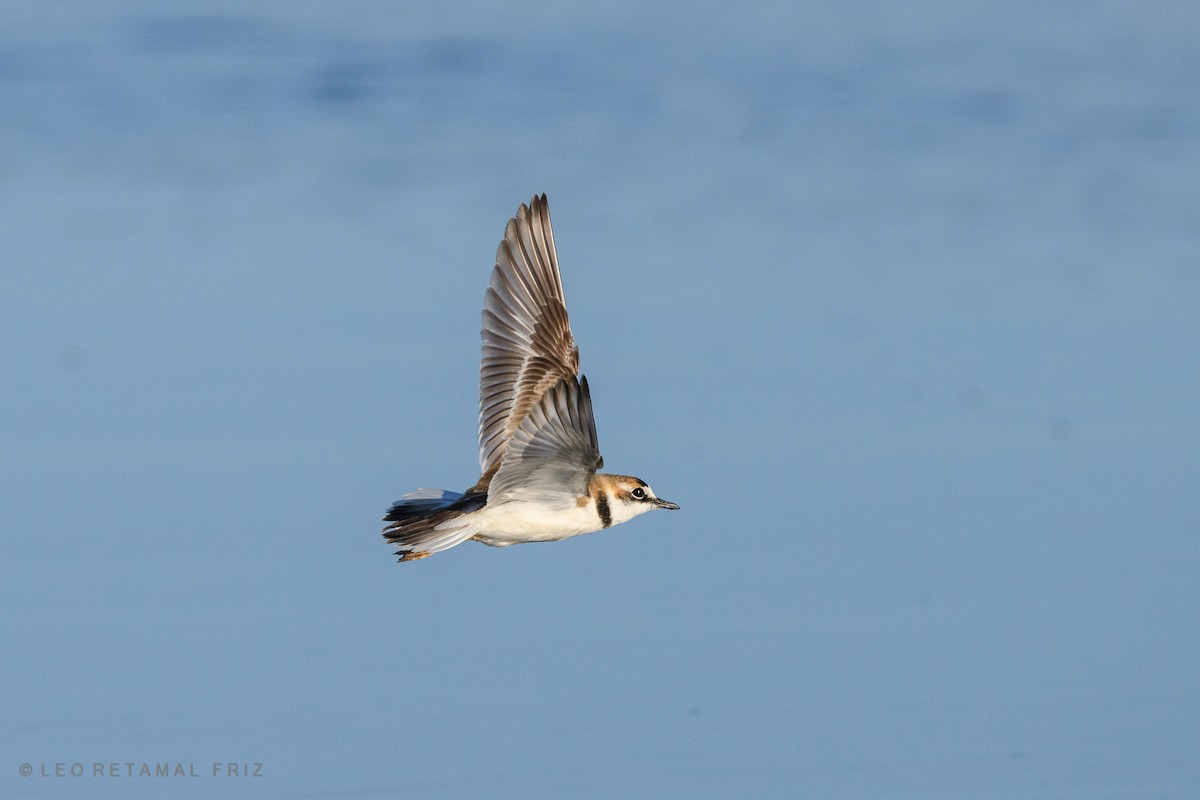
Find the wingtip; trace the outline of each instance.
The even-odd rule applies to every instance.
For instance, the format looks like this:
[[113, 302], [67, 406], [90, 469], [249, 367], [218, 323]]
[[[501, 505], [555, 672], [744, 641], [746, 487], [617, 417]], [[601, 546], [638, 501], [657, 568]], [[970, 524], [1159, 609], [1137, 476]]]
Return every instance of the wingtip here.
[[[543, 192], [539, 194], [534, 194], [527, 207], [529, 215], [533, 218], [537, 219], [548, 215], [548, 201], [547, 194]], [[521, 208], [527, 208], [523, 203]]]
[[506, 240], [510, 231], [514, 231], [519, 224], [523, 221], [527, 224], [548, 214], [548, 198], [545, 192], [534, 194], [528, 203], [522, 202], [515, 213], [506, 226]]

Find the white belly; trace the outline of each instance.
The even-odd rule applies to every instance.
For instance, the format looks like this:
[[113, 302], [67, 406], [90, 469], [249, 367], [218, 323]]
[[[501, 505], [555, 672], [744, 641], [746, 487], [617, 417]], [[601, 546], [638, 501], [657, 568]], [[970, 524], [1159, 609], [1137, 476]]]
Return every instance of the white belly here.
[[584, 506], [573, 505], [563, 508], [548, 508], [540, 504], [520, 502], [510, 502], [495, 506], [486, 506], [474, 515], [473, 527], [475, 539], [491, 546], [503, 546], [526, 542], [553, 541], [599, 530], [602, 526], [594, 504], [590, 501]]

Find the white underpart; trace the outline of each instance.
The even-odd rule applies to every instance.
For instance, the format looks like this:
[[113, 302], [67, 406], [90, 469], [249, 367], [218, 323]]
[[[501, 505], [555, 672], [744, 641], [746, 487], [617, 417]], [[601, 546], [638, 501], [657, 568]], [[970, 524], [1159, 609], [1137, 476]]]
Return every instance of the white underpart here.
[[[595, 502], [589, 498], [587, 504], [553, 507], [542, 502], [517, 500], [488, 506], [455, 522], [469, 520], [474, 538], [488, 545], [501, 546], [531, 542], [555, 541], [603, 529]], [[644, 502], [624, 502], [609, 496], [609, 507], [613, 526], [652, 509], [652, 505]]]

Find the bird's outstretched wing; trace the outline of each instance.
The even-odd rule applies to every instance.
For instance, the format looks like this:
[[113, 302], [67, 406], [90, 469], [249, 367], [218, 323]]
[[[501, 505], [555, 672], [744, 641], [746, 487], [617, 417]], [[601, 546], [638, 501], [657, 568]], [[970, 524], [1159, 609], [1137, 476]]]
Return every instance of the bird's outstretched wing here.
[[522, 204], [508, 224], [498, 250], [482, 314], [482, 347], [479, 438], [482, 475], [475, 489], [483, 492], [499, 469], [512, 439], [533, 410], [554, 386], [565, 380], [574, 383], [579, 369], [578, 349], [571, 334], [545, 194], [533, 197], [528, 206]]
[[507, 444], [504, 457], [488, 489], [488, 504], [500, 504], [513, 500], [532, 501], [550, 505], [570, 503], [587, 494], [590, 478], [602, 464], [592, 410], [589, 387], [585, 376], [580, 382], [572, 376], [560, 380], [546, 392], [525, 416]]

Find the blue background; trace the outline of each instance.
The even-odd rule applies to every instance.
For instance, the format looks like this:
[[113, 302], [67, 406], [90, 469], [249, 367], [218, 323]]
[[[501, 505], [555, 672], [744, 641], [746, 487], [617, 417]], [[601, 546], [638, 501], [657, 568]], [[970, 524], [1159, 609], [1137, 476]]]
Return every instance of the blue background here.
[[[4, 3], [0, 51], [0, 597], [0, 792], [4, 797], [837, 798], [1198, 798], [1200, 789], [1200, 16], [1194, 3], [601, 3]], [[568, 301], [609, 470], [637, 474], [684, 509], [553, 545], [492, 549], [471, 543], [417, 564], [397, 565], [378, 533], [385, 506], [418, 485], [462, 489], [476, 480], [478, 321], [496, 243], [518, 203], [549, 192]], [[20, 763], [194, 762], [201, 779], [20, 778]], [[263, 762], [261, 779], [211, 778], [210, 762]]]

